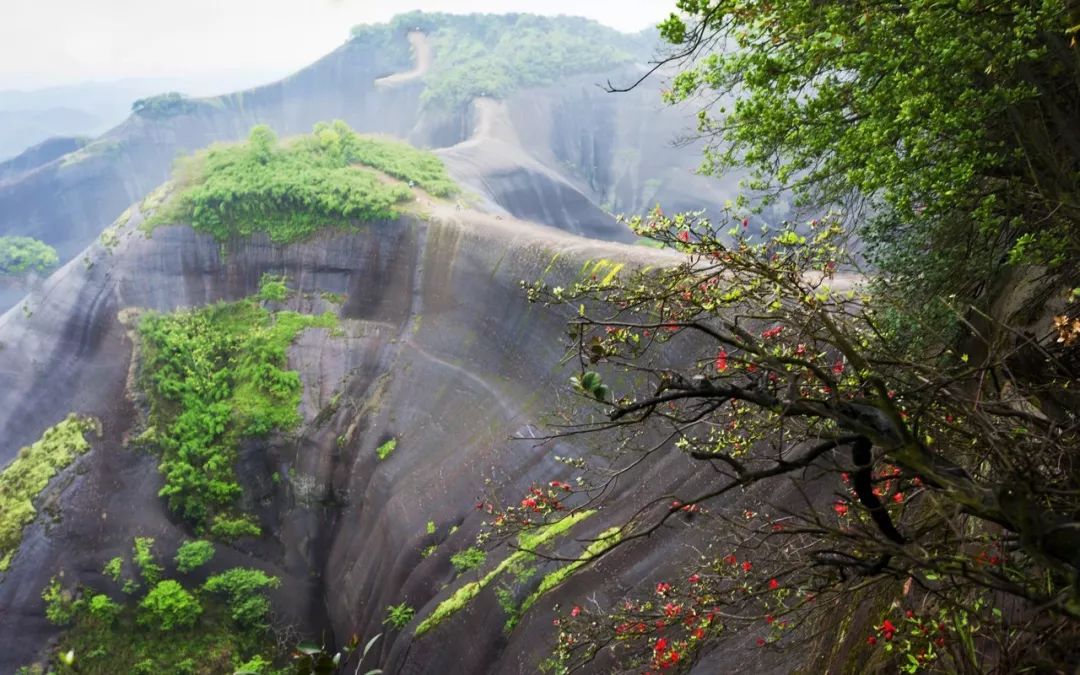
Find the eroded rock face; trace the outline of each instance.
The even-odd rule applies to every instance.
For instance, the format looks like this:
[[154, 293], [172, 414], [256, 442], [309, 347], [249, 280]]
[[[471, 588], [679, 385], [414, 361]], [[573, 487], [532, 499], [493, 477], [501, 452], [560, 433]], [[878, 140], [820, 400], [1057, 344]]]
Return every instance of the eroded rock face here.
[[[306, 243], [280, 248], [260, 239], [230, 243], [224, 258], [217, 242], [186, 227], [158, 228], [149, 239], [137, 227], [141, 218], [136, 211], [111, 250], [96, 243], [0, 319], [0, 462], [6, 464], [18, 450], [72, 410], [101, 419], [104, 433], [89, 452], [51, 486], [45, 498], [57, 502], [56, 517], [35, 521], [0, 586], [0, 634], [19, 636], [0, 657], [3, 672], [30, 661], [55, 631], [45, 622], [39, 591], [54, 574], [101, 586], [103, 561], [128, 551], [133, 536], [153, 536], [167, 553], [189, 535], [156, 495], [161, 483], [153, 456], [124, 446], [140, 427], [139, 402], [132, 389], [134, 378], [132, 325], [136, 309], [167, 310], [245, 297], [257, 291], [262, 273], [286, 274], [297, 289], [288, 306], [305, 312], [340, 311], [344, 336], [309, 329], [293, 346], [289, 364], [302, 374], [304, 427], [294, 436], [249, 440], [242, 449], [239, 472], [246, 487], [246, 507], [258, 515], [270, 537], [221, 550], [215, 565], [257, 564], [286, 580], [274, 601], [284, 614], [308, 631], [377, 632], [386, 606], [404, 601], [430, 612], [444, 582], [451, 581], [449, 555], [469, 545], [482, 517], [472, 508], [490, 476], [500, 492], [515, 495], [534, 481], [560, 477], [548, 453], [508, 437], [536, 435], [536, 423], [565, 374], [557, 366], [563, 316], [524, 303], [517, 281], [539, 276], [561, 254], [549, 274], [573, 274], [585, 258], [656, 256], [651, 252], [567, 237], [527, 223], [469, 213], [429, 223], [413, 218], [371, 225], [356, 234], [327, 233]], [[471, 673], [479, 663], [497, 664], [504, 644], [499, 623], [490, 633], [491, 643], [475, 642], [458, 657], [446, 651], [459, 630], [469, 630], [490, 599], [478, 598], [479, 603], [411, 646], [406, 633], [384, 643], [384, 656], [405, 671], [423, 672], [437, 653]], [[455, 524], [461, 528], [430, 557], [421, 559], [429, 519], [444, 533]], [[391, 458], [379, 463], [373, 450], [390, 437], [398, 440]], [[594, 534], [602, 529], [599, 518], [579, 534]]]

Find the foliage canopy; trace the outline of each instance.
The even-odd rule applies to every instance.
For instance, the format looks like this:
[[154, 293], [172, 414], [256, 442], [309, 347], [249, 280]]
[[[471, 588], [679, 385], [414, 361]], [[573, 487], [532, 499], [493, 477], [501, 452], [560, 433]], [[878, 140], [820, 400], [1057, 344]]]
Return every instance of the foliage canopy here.
[[754, 172], [748, 187], [772, 195], [791, 189], [804, 205], [821, 208], [840, 207], [868, 244], [870, 258], [885, 273], [881, 281], [918, 297], [927, 292], [975, 294], [984, 289], [1003, 264], [1025, 262], [1072, 268], [1079, 254], [1080, 135], [1074, 122], [1080, 114], [1080, 54], [1072, 47], [1080, 14], [1071, 0], [981, 2], [918, 0], [880, 3], [747, 0], [678, 0], [679, 11], [660, 26], [663, 36], [676, 47], [672, 59], [694, 59], [675, 77], [667, 96], [671, 102], [715, 100], [700, 111], [699, 130], [709, 141], [704, 168], [709, 174], [746, 166]]

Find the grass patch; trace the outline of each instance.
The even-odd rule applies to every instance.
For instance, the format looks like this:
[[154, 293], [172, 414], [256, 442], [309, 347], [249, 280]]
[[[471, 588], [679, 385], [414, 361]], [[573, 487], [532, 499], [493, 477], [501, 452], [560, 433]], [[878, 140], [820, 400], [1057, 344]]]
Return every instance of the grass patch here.
[[397, 444], [397, 439], [392, 438], [376, 448], [376, 455], [380, 461], [386, 460], [393, 452], [396, 448]]
[[519, 567], [534, 555], [533, 551], [563, 534], [575, 525], [594, 514], [596, 510], [586, 510], [576, 512], [552, 524], [539, 528], [533, 532], [519, 534], [519, 549], [502, 561], [482, 578], [465, 584], [436, 607], [434, 611], [419, 624], [414, 634], [418, 637], [429, 631], [453, 614], [465, 607], [469, 601], [505, 571]]
[[139, 322], [143, 363], [140, 382], [151, 398], [150, 427], [142, 437], [161, 451], [159, 469], [166, 481], [159, 494], [167, 499], [170, 507], [194, 525], [197, 530], [225, 538], [259, 534], [259, 529], [248, 516], [237, 512], [235, 504], [242, 491], [234, 471], [238, 441], [243, 437], [290, 430], [300, 424], [299, 405], [302, 387], [298, 373], [285, 369], [287, 349], [302, 330], [312, 327], [336, 328], [338, 319], [330, 312], [316, 317], [289, 311], [270, 312], [252, 299], [164, 315], [150, 312]]
[[189, 223], [197, 230], [210, 233], [222, 242], [264, 231], [274, 243], [285, 244], [303, 240], [325, 228], [354, 229], [364, 222], [396, 219], [400, 214], [396, 206], [413, 198], [413, 193], [406, 186], [389, 182], [366, 165], [400, 179], [414, 182], [434, 194], [449, 195], [457, 191], [439, 158], [402, 143], [361, 137], [340, 121], [316, 124], [313, 134], [282, 143], [268, 126], [256, 126], [245, 143], [215, 146], [178, 161], [174, 174], [176, 189], [165, 205], [145, 221], [147, 231], [164, 224]]
[[451, 556], [451, 563], [459, 574], [463, 573], [481, 566], [486, 560], [487, 555], [486, 552], [476, 547], [470, 547]]
[[7, 570], [22, 538], [23, 530], [37, 515], [32, 501], [42, 492], [54, 476], [73, 462], [77, 456], [87, 451], [90, 446], [85, 437], [86, 432], [97, 428], [97, 422], [89, 418], [80, 418], [73, 414], [61, 422], [45, 431], [40, 440], [30, 446], [22, 448], [15, 459], [0, 473], [0, 572]]

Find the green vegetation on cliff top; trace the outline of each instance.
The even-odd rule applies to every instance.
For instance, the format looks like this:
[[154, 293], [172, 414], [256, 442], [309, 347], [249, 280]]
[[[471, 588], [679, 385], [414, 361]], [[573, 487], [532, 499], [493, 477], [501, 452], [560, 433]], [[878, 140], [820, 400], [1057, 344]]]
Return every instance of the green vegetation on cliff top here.
[[438, 158], [429, 153], [395, 141], [360, 137], [341, 121], [316, 124], [312, 134], [281, 142], [268, 126], [256, 126], [245, 143], [215, 146], [178, 161], [175, 173], [176, 190], [167, 203], [147, 220], [146, 228], [172, 223], [190, 223], [195, 229], [213, 234], [220, 242], [265, 231], [276, 244], [300, 241], [327, 227], [350, 229], [366, 222], [395, 219], [400, 215], [396, 206], [413, 198], [411, 189], [381, 174], [414, 184], [437, 196], [450, 196], [458, 190]]
[[21, 450], [15, 460], [0, 472], [0, 571], [6, 571], [21, 541], [23, 528], [34, 520], [36, 513], [33, 502], [54, 476], [90, 447], [84, 433], [96, 427], [96, 421], [71, 415], [58, 424], [46, 430], [40, 440]]
[[150, 313], [139, 322], [143, 356], [142, 385], [151, 397], [150, 427], [142, 438], [161, 450], [160, 470], [166, 481], [159, 494], [168, 498], [169, 506], [195, 525], [197, 529], [225, 538], [260, 533], [250, 517], [237, 511], [236, 503], [242, 491], [234, 469], [239, 439], [294, 428], [301, 422], [298, 409], [302, 387], [298, 373], [286, 369], [286, 349], [303, 329], [311, 327], [335, 328], [338, 319], [330, 312], [316, 317], [289, 311], [270, 312], [252, 298], [233, 303], [221, 303], [199, 309], [166, 315]]
[[627, 35], [592, 21], [576, 17], [546, 17], [524, 14], [488, 15], [484, 14], [458, 15], [413, 12], [395, 17], [388, 25], [354, 27], [353, 40], [381, 45], [394, 40], [403, 44], [405, 32], [419, 29], [431, 37], [434, 53], [433, 65], [424, 78], [426, 87], [421, 97], [426, 105], [446, 108], [460, 105], [480, 96], [500, 98], [526, 87], [550, 85], [567, 76], [605, 70], [634, 60], [635, 54], [643, 53], [648, 40], [641, 35]]

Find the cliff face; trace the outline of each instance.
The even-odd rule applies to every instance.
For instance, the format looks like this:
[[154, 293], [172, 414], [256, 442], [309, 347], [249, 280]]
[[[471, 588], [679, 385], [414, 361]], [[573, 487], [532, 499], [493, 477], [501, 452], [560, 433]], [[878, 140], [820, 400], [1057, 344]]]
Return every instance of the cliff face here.
[[[252, 295], [263, 273], [286, 274], [297, 289], [288, 305], [301, 312], [338, 311], [344, 335], [309, 328], [292, 347], [289, 359], [304, 383], [302, 427], [296, 434], [246, 442], [239, 465], [247, 505], [271, 536], [221, 549], [213, 565], [257, 564], [285, 580], [274, 605], [310, 635], [327, 628], [340, 636], [381, 633], [385, 606], [408, 601], [422, 619], [459, 586], [448, 558], [470, 545], [483, 517], [473, 504], [491, 495], [517, 500], [533, 483], [571, 477], [551, 456], [591, 452], [583, 442], [541, 443], [541, 416], [555, 407], [569, 373], [559, 365], [565, 316], [524, 302], [517, 281], [541, 277], [572, 280], [587, 259], [663, 263], [669, 256], [650, 250], [578, 239], [524, 222], [444, 207], [429, 218], [374, 224], [355, 234], [330, 234], [284, 248], [259, 239], [231, 243], [225, 256], [216, 241], [185, 227], [158, 228], [149, 239], [138, 229], [139, 212], [118, 230], [118, 243], [111, 249], [96, 243], [0, 319], [0, 464], [69, 412], [96, 416], [104, 434], [42, 497], [52, 515], [30, 526], [10, 569], [0, 580], [0, 634], [20, 636], [0, 656], [3, 672], [30, 661], [56, 630], [44, 620], [40, 589], [61, 569], [72, 580], [102, 585], [102, 561], [126, 552], [133, 536], [152, 536], [168, 551], [189, 535], [156, 494], [161, 484], [155, 457], [126, 445], [140, 429], [131, 326], [135, 310], [170, 310]], [[382, 660], [390, 672], [427, 672], [438, 661], [450, 672], [527, 672], [547, 653], [551, 603], [564, 595], [560, 590], [544, 598], [508, 637], [492, 589], [488, 589], [423, 638], [412, 639], [413, 624], [382, 642]], [[665, 569], [650, 547], [627, 551], [575, 577], [564, 593], [597, 592], [634, 583]], [[669, 454], [619, 484], [623, 494], [663, 494], [690, 478], [689, 462]], [[630, 501], [580, 524], [556, 549], [567, 555], [581, 553], [580, 539], [591, 537], [629, 515]], [[374, 449], [391, 437], [398, 445], [390, 458], [379, 462]], [[345, 295], [341, 306], [322, 299], [323, 291]], [[693, 534], [679, 525], [660, 539]], [[437, 535], [426, 533], [427, 521], [436, 523]]]

